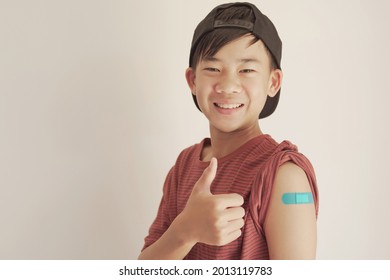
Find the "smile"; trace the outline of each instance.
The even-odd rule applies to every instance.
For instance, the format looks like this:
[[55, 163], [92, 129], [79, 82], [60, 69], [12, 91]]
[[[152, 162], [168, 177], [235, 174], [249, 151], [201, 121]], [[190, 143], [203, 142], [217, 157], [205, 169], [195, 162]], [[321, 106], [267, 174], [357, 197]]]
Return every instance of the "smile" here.
[[233, 104], [226, 104], [218, 103], [214, 103], [214, 105], [220, 108], [225, 109], [235, 109], [243, 106], [244, 105], [239, 103]]

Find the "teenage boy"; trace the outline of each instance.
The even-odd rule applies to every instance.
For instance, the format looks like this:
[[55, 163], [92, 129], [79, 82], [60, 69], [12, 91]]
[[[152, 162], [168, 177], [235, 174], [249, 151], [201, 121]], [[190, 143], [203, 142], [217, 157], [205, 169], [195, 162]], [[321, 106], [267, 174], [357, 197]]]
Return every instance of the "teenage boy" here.
[[316, 221], [318, 210], [318, 195], [314, 171], [308, 159], [297, 151], [297, 147], [287, 140], [279, 144], [270, 135], [262, 133], [258, 120], [273, 114], [278, 102], [283, 74], [281, 70], [281, 41], [272, 22], [251, 3], [232, 3], [221, 5], [213, 9], [197, 27], [194, 33], [190, 55], [190, 66], [186, 71], [186, 78], [196, 106], [209, 120], [210, 137], [182, 151], [166, 179], [163, 190], [163, 195], [156, 218], [151, 226], [139, 259], [314, 259], [316, 252]]

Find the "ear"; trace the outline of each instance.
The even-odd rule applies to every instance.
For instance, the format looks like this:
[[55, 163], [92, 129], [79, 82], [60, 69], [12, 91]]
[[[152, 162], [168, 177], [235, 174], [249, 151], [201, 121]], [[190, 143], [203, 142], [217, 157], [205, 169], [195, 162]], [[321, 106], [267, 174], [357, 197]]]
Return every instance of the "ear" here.
[[196, 90], [195, 79], [195, 72], [193, 68], [189, 67], [188, 69], [187, 67], [185, 74], [187, 82], [188, 85], [193, 95], [195, 95]]
[[269, 81], [269, 89], [268, 96], [273, 97], [275, 96], [280, 89], [281, 87], [283, 76], [283, 72], [279, 69], [275, 69], [271, 70]]

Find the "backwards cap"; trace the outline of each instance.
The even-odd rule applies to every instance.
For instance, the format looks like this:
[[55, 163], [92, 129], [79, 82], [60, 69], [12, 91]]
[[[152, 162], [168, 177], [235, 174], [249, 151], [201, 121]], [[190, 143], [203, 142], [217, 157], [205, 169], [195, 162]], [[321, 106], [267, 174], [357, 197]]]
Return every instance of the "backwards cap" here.
[[[219, 28], [238, 28], [247, 30], [258, 38], [261, 39], [270, 52], [278, 68], [281, 69], [282, 43], [278, 35], [278, 33], [275, 27], [268, 17], [261, 13], [259, 9], [254, 4], [243, 2], [233, 3], [223, 4], [216, 7], [199, 23], [194, 32], [191, 48], [189, 61], [191, 62], [195, 51], [202, 38], [208, 33]], [[234, 6], [246, 6], [252, 10], [255, 19], [252, 21], [237, 19], [231, 19], [226, 21], [222, 20], [217, 20], [216, 17], [219, 11]], [[268, 116], [272, 114], [276, 108], [279, 100], [280, 91], [273, 97], [268, 96], [265, 104], [259, 116], [260, 119]], [[195, 96], [193, 96], [196, 107], [200, 110]]]

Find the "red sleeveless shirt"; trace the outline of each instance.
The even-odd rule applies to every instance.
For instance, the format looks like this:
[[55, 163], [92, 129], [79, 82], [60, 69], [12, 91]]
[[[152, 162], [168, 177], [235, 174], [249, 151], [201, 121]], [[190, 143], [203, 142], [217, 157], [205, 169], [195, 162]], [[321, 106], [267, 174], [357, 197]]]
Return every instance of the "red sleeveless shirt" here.
[[[309, 161], [305, 156], [298, 152], [297, 147], [287, 140], [279, 144], [270, 136], [265, 134], [250, 140], [230, 154], [218, 160], [218, 168], [216, 176], [211, 186], [211, 193], [216, 194], [237, 193], [243, 196], [244, 200], [243, 208], [245, 209], [245, 224], [242, 230], [242, 234], [239, 238], [224, 246], [214, 246], [197, 243], [184, 259], [269, 259], [268, 249], [265, 234], [263, 227], [277, 170], [279, 166], [288, 161], [295, 163], [305, 171], [313, 194], [316, 212], [318, 215], [318, 193], [314, 169]], [[209, 163], [200, 160], [203, 147], [210, 144], [210, 139], [206, 138], [200, 143], [192, 146], [182, 151], [173, 167], [168, 174], [163, 187], [163, 195], [156, 218], [150, 228], [149, 233], [145, 240], [144, 249], [159, 239], [179, 213], [184, 209], [193, 187]]]

